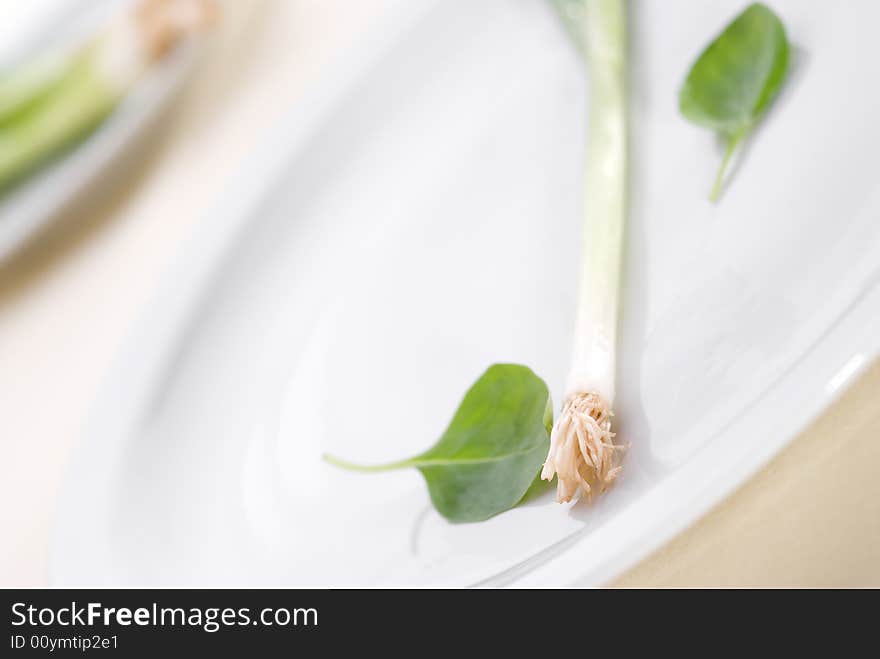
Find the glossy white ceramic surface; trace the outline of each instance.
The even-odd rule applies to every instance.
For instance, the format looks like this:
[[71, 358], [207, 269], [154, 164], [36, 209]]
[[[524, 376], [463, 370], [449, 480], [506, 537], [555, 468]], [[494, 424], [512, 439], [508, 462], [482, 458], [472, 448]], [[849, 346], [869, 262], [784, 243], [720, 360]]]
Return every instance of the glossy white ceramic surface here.
[[97, 406], [66, 483], [53, 556], [53, 579], [64, 584], [489, 585], [597, 584], [609, 579], [704, 512], [773, 455], [838, 393], [880, 350], [880, 181], [873, 163], [880, 144], [880, 89], [860, 82], [880, 78], [880, 44], [872, 35], [880, 7], [868, 1], [836, 4], [790, 0], [774, 2], [798, 47], [792, 79], [744, 154], [720, 205], [705, 199], [721, 154], [711, 135], [688, 124], [676, 113], [676, 88], [694, 56], [739, 7], [740, 2], [632, 2], [632, 192], [620, 348], [619, 433], [630, 445], [623, 482], [595, 505], [558, 506], [547, 496], [481, 524], [450, 525], [433, 512], [418, 472], [353, 475], [322, 463], [323, 450], [364, 462], [380, 462], [413, 454], [434, 443], [472, 380], [493, 361], [525, 362], [546, 379], [558, 400], [570, 348], [579, 250], [585, 87], [579, 62], [550, 9], [540, 0], [431, 1], [411, 2], [291, 117], [253, 159], [185, 250], [130, 343]]

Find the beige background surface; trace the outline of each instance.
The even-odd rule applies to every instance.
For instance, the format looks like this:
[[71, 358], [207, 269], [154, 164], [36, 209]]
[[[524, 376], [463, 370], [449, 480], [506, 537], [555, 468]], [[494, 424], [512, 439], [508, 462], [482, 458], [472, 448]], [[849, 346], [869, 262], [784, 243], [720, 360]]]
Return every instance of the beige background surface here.
[[[67, 461], [103, 377], [178, 246], [209, 210], [220, 189], [231, 184], [244, 156], [265, 136], [282, 112], [332, 65], [346, 56], [346, 47], [363, 36], [396, 0], [270, 0], [225, 3], [226, 15], [192, 83], [144, 143], [96, 189], [63, 216], [57, 228], [0, 270], [0, 586], [45, 584], [46, 558], [58, 487]], [[621, 586], [674, 585], [880, 585], [880, 364], [871, 368], [849, 392], [764, 470], [703, 520], [618, 581]]]

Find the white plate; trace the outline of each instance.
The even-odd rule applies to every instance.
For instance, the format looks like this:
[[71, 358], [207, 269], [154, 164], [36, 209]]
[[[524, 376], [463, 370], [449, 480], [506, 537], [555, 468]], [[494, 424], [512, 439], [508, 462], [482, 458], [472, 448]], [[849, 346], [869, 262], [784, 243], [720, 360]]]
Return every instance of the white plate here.
[[[141, 132], [147, 129], [180, 87], [195, 60], [198, 43], [191, 41], [174, 52], [145, 76], [106, 121], [84, 141], [4, 194], [0, 198], [0, 262], [61, 217], [60, 211], [91, 183], [130, 146]], [[42, 0], [36, 6], [37, 11], [28, 24], [29, 32], [34, 33], [34, 39], [19, 38], [15, 48], [9, 47], [3, 61], [13, 63], [24, 56], [19, 50], [36, 51], [47, 44], [34, 41], [38, 37], [50, 37], [49, 42], [55, 47], [72, 33], [81, 35], [84, 24], [93, 26], [112, 9], [120, 10], [121, 0], [103, 0], [90, 6], [86, 16], [91, 19], [87, 24], [81, 15], [66, 32], [59, 29], [55, 22], [65, 17], [82, 2], [78, 0]], [[99, 4], [104, 11], [96, 11]]]
[[58, 584], [495, 585], [597, 584], [608, 580], [703, 513], [785, 445], [880, 350], [880, 184], [877, 173], [879, 88], [880, 46], [872, 31], [880, 15], [877, 3], [775, 2], [798, 46], [796, 69], [719, 206], [705, 201], [720, 154], [710, 135], [682, 121], [676, 110], [676, 89], [691, 59], [742, 2], [633, 2], [633, 183], [621, 349], [620, 434], [632, 444], [622, 483], [594, 506], [557, 506], [549, 496], [479, 524], [451, 525], [433, 512], [418, 472], [358, 476], [321, 463], [322, 450], [368, 463], [411, 455], [434, 443], [472, 380], [493, 361], [525, 362], [549, 382], [558, 401], [570, 348], [579, 241], [584, 87], [578, 61], [551, 11], [541, 0], [429, 1], [407, 3], [401, 14], [311, 101], [294, 109], [182, 255], [107, 384], [63, 490], [52, 567]]

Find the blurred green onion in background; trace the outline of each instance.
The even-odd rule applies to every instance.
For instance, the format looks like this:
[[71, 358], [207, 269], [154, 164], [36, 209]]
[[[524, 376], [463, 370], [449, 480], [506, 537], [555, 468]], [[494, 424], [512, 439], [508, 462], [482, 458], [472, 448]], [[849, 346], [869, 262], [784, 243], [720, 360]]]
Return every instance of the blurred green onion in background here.
[[146, 71], [158, 62], [181, 40], [209, 25], [214, 15], [213, 4], [208, 0], [140, 0], [72, 51], [39, 56], [0, 76], [0, 194], [93, 131], [118, 105]]

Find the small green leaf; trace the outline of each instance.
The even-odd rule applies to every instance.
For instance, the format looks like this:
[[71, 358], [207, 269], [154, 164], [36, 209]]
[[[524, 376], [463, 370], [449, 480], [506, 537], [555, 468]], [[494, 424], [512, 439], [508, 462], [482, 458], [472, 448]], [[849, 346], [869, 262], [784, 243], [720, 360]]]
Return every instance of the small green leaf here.
[[585, 4], [585, 0], [551, 0], [564, 26], [569, 33], [578, 49], [583, 53], [585, 48], [583, 28], [586, 11]]
[[552, 406], [548, 390], [544, 382], [527, 367], [513, 364], [497, 364], [490, 367], [468, 391], [444, 434], [434, 446], [422, 454], [407, 460], [374, 467], [357, 466], [326, 455], [328, 461], [340, 467], [362, 471], [378, 471], [408, 467], [418, 468], [425, 478], [433, 504], [440, 514], [454, 522], [470, 522], [481, 521], [513, 507], [521, 501], [535, 479], [549, 448], [549, 431], [552, 424]]
[[713, 201], [718, 200], [724, 181], [725, 171], [733, 154], [778, 93], [788, 71], [790, 46], [782, 22], [772, 10], [759, 2], [751, 5], [732, 21], [718, 37], [705, 49], [691, 68], [679, 93], [679, 108], [683, 115], [692, 122], [716, 131], [726, 141], [726, 152], [710, 196]]

